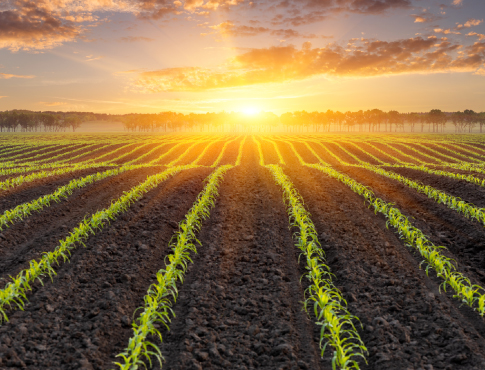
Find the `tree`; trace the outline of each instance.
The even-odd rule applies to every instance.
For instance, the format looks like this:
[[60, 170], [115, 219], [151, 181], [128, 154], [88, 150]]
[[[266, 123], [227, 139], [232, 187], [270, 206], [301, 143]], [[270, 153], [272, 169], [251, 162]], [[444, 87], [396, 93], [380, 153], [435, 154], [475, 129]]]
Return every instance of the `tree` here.
[[464, 110], [464, 119], [468, 128], [468, 132], [470, 133], [472, 132], [474, 127], [479, 123], [479, 115], [472, 110], [466, 109], [468, 110]]
[[410, 126], [411, 132], [414, 132], [416, 123], [420, 122], [420, 118], [419, 114], [415, 113], [410, 113], [406, 115], [405, 119]]
[[64, 120], [65, 127], [71, 127], [73, 131], [74, 133], [75, 131], [75, 130], [81, 126], [82, 122], [82, 118], [78, 115], [69, 115], [71, 116], [67, 116]]
[[428, 114], [428, 123], [432, 124], [433, 126], [433, 132], [436, 132], [443, 131], [447, 121], [447, 117], [445, 113], [438, 109], [432, 109]]

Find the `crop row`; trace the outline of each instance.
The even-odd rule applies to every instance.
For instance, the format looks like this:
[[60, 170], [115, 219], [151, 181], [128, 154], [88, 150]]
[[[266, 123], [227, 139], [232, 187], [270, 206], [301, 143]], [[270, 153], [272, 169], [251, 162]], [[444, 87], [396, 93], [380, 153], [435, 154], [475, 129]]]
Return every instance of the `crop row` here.
[[92, 174], [78, 179], [73, 179], [67, 184], [58, 188], [52, 193], [42, 196], [35, 200], [21, 204], [10, 210], [5, 211], [0, 217], [0, 230], [23, 219], [31, 215], [32, 212], [39, 212], [46, 207], [49, 207], [53, 201], [57, 202], [68, 197], [75, 189], [79, 189], [95, 182], [105, 179], [109, 177], [118, 175], [138, 167], [127, 165], [118, 168], [110, 169], [101, 173]]
[[296, 244], [306, 259], [306, 272], [303, 276], [309, 281], [309, 286], [305, 292], [304, 308], [308, 314], [309, 307], [313, 306], [313, 313], [316, 319], [316, 325], [320, 327], [320, 338], [321, 356], [329, 344], [333, 349], [332, 367], [344, 370], [349, 369], [359, 369], [359, 363], [353, 358], [360, 357], [365, 358], [366, 348], [353, 323], [359, 319], [347, 310], [345, 299], [340, 291], [334, 284], [332, 280], [332, 274], [324, 258], [324, 253], [320, 246], [316, 230], [308, 212], [305, 208], [303, 200], [289, 179], [278, 165], [267, 165], [275, 181], [283, 189], [283, 200], [286, 206], [291, 226], [299, 230], [293, 234]]
[[178, 166], [166, 170], [158, 174], [148, 177], [146, 181], [133, 188], [115, 201], [107, 208], [97, 212], [90, 217], [83, 220], [70, 234], [70, 235], [61, 241], [54, 251], [44, 253], [43, 257], [38, 261], [34, 260], [30, 261], [30, 267], [22, 271], [16, 276], [12, 278], [0, 292], [0, 312], [5, 320], [8, 320], [6, 310], [15, 307], [22, 309], [25, 304], [26, 294], [31, 288], [30, 284], [46, 275], [52, 278], [56, 274], [53, 266], [59, 263], [61, 258], [66, 262], [69, 258], [71, 251], [80, 244], [92, 234], [101, 229], [108, 223], [127, 210], [134, 202], [138, 200], [146, 193], [171, 176], [181, 171], [190, 168], [194, 168], [191, 166]]
[[349, 187], [355, 192], [363, 197], [366, 201], [375, 211], [383, 214], [387, 219], [387, 223], [395, 228], [399, 236], [407, 246], [411, 247], [417, 250], [425, 260], [427, 265], [426, 272], [428, 273], [431, 266], [436, 272], [438, 277], [443, 279], [442, 287], [446, 290], [446, 286], [450, 286], [455, 292], [455, 297], [459, 298], [462, 302], [474, 309], [482, 316], [485, 314], [485, 300], [484, 289], [477, 285], [473, 285], [467, 277], [457, 271], [455, 266], [452, 260], [439, 252], [446, 247], [434, 245], [424, 233], [419, 229], [412, 225], [408, 218], [401, 213], [396, 207], [375, 196], [373, 192], [369, 189], [348, 176], [339, 172], [327, 165], [315, 164], [307, 164], [295, 149], [295, 153], [302, 165], [318, 170], [343, 183]]
[[200, 231], [203, 220], [207, 219], [218, 195], [218, 189], [225, 173], [234, 166], [226, 165], [217, 168], [207, 179], [207, 184], [203, 190], [198, 196], [193, 206], [179, 225], [179, 230], [174, 235], [170, 244], [172, 254], [168, 255], [168, 264], [157, 272], [156, 276], [157, 282], [150, 286], [145, 296], [141, 314], [133, 323], [133, 335], [129, 340], [128, 345], [124, 352], [118, 355], [124, 361], [115, 363], [122, 369], [127, 370], [145, 366], [143, 359], [149, 360], [151, 366], [151, 356], [157, 357], [161, 367], [163, 358], [161, 351], [157, 344], [148, 341], [147, 337], [151, 335], [158, 338], [162, 341], [162, 334], [155, 325], [161, 323], [168, 328], [174, 314], [171, 308], [176, 301], [178, 295], [177, 282], [183, 283], [188, 264], [192, 262], [190, 252], [197, 253], [196, 243], [197, 243], [196, 233]]

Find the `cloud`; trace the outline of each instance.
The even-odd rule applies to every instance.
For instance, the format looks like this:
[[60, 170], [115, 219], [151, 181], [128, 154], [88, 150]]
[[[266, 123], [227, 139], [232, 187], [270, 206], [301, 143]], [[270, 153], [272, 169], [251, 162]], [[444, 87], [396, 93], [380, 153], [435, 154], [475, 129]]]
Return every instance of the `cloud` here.
[[470, 32], [465, 36], [474, 36], [478, 37], [478, 38], [480, 41], [485, 40], [485, 34], [481, 34], [474, 32]]
[[82, 30], [81, 26], [71, 21], [63, 20], [58, 13], [48, 8], [39, 7], [40, 2], [33, 2], [26, 0], [17, 0], [13, 2], [14, 7], [8, 9], [0, 12], [0, 48], [7, 48], [12, 51], [38, 49], [46, 49], [54, 47], [68, 41], [72, 41], [79, 36]]
[[483, 19], [481, 20], [473, 19], [469, 19], [464, 25], [464, 27], [470, 28], [468, 27], [476, 26], [480, 25], [483, 21]]
[[482, 76], [485, 76], [485, 67], [482, 67], [478, 69], [474, 74]]
[[0, 96], [0, 99], [8, 97], [9, 96]]
[[29, 79], [33, 78], [36, 76], [30, 75], [19, 75], [3, 73], [0, 73], [0, 79], [9, 79], [14, 78]]
[[347, 13], [353, 13], [370, 15], [385, 14], [395, 9], [410, 9], [412, 6], [412, 0], [284, 0], [270, 10], [278, 12], [271, 20], [272, 25], [285, 25], [290, 24], [295, 27], [320, 22], [332, 16]]
[[98, 57], [91, 55], [86, 56], [87, 59], [86, 60], [87, 62], [99, 60], [104, 58], [104, 56], [96, 56]]
[[451, 30], [452, 29], [447, 29], [435, 28], [434, 31], [435, 33], [452, 34], [456, 34], [460, 35], [461, 33], [462, 32]]
[[290, 24], [296, 27], [310, 24], [320, 22], [328, 18], [330, 14], [320, 11], [316, 11], [314, 12], [303, 15], [300, 15], [288, 17], [284, 17], [283, 15], [279, 14], [274, 17], [271, 22], [273, 25]]
[[169, 0], [132, 0], [132, 2], [136, 4], [136, 10], [133, 12], [143, 19], [160, 19], [175, 14], [181, 14], [183, 10], [200, 15], [205, 16], [209, 15], [209, 11], [214, 11], [220, 9], [227, 9], [231, 7], [236, 6], [245, 1], [243, 0], [187, 0], [183, 1], [175, 0], [177, 1]]
[[480, 25], [482, 22], [483, 24], [483, 20], [473, 19], [469, 19], [468, 21], [463, 24], [459, 24], [457, 23], [456, 29], [469, 28]]
[[255, 36], [263, 34], [268, 34], [279, 37], [286, 38], [302, 37], [305, 38], [317, 38], [318, 36], [311, 34], [301, 34], [297, 31], [292, 29], [271, 29], [263, 26], [258, 27], [242, 25], [235, 25], [232, 21], [227, 21], [216, 25], [208, 27], [217, 31], [223, 36], [227, 37], [232, 36], [232, 37], [251, 36]]
[[453, 0], [452, 5], [457, 6], [461, 6], [463, 2], [463, 0]]
[[67, 103], [65, 102], [39, 102], [39, 104], [41, 104], [45, 106], [52, 107], [56, 106], [67, 105]]
[[265, 83], [278, 83], [295, 80], [299, 80], [317, 76], [356, 77], [367, 77], [402, 74], [475, 71], [482, 66], [485, 56], [485, 43], [478, 43], [466, 48], [457, 56], [453, 56], [455, 52], [463, 47], [458, 44], [453, 44], [446, 40], [432, 36], [427, 38], [418, 37], [390, 42], [362, 39], [351, 48], [330, 44], [322, 48], [313, 48], [309, 42], [304, 43], [300, 50], [292, 46], [278, 46], [260, 49], [252, 49], [229, 60], [227, 64], [216, 69], [209, 69], [194, 67], [170, 68], [139, 73], [134, 80], [134, 89], [141, 92], [184, 91], [200, 91], [221, 88], [227, 88]]
[[[75, 41], [83, 38], [89, 28], [96, 26], [105, 20], [98, 17], [95, 12], [120, 12], [131, 13], [142, 19], [159, 19], [167, 16], [181, 13], [184, 9], [188, 12], [196, 12], [200, 9], [213, 10], [220, 8], [226, 8], [239, 4], [243, 0], [187, 0], [183, 2], [170, 0], [2, 0], [0, 7], [0, 49], [5, 48], [13, 52], [21, 50], [42, 50], [54, 48], [68, 42]], [[149, 41], [148, 38], [135, 38], [131, 41]], [[131, 42], [129, 37], [122, 41]]]
[[414, 19], [414, 23], [427, 23], [434, 22], [442, 18], [442, 17], [437, 15], [424, 12], [420, 13], [422, 14], [411, 14], [411, 15]]
[[427, 22], [427, 18], [421, 16], [415, 15], [412, 16], [415, 18], [414, 24], [415, 23], [422, 23]]
[[371, 14], [380, 14], [392, 9], [396, 9], [412, 8], [412, 0], [288, 0], [280, 3], [280, 7], [291, 7], [295, 5], [301, 5], [306, 8], [317, 9], [322, 9], [333, 13], [348, 12]]
[[127, 37], [123, 37], [119, 39], [120, 41], [125, 42], [135, 42], [144, 41], [148, 42], [155, 41], [155, 39], [141, 36], [129, 36]]

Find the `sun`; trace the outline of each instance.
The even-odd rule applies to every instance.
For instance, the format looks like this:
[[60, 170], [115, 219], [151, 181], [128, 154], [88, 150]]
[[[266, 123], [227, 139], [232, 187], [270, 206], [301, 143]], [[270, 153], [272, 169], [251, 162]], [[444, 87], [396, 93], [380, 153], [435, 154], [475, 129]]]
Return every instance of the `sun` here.
[[249, 116], [253, 116], [259, 113], [261, 111], [258, 108], [254, 107], [249, 107], [249, 106], [241, 109], [241, 110], [244, 114]]

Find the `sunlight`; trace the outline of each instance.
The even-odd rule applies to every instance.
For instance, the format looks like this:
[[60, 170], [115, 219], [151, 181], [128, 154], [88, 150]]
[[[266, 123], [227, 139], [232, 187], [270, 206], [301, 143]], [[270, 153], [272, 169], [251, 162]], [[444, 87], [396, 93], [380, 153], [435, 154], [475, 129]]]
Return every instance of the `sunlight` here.
[[249, 116], [253, 116], [261, 112], [260, 111], [258, 108], [254, 107], [245, 107], [240, 110], [245, 114]]

